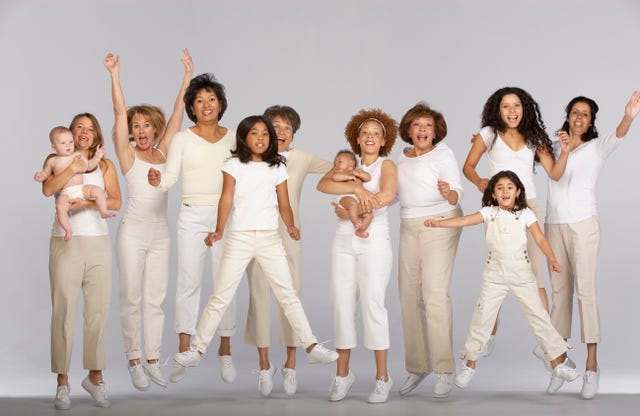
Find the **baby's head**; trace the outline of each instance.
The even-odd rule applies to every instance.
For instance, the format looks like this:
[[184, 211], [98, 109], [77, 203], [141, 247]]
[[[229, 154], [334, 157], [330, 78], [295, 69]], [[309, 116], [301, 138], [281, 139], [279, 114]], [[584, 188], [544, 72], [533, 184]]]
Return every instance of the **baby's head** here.
[[357, 165], [357, 160], [355, 155], [352, 151], [344, 149], [346, 150], [340, 150], [336, 155], [333, 163], [334, 167], [334, 171], [339, 172], [350, 171], [355, 169]]
[[73, 134], [69, 128], [62, 126], [58, 126], [53, 128], [49, 134], [49, 137], [53, 151], [60, 156], [68, 156], [74, 153], [75, 150]]

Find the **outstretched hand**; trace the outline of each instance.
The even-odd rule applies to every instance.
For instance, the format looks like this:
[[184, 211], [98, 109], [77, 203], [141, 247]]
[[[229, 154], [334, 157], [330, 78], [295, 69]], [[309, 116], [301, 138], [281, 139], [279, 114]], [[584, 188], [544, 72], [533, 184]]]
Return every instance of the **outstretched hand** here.
[[194, 66], [191, 55], [190, 54], [187, 48], [186, 48], [182, 50], [183, 55], [180, 61], [183, 63], [184, 67], [185, 74], [193, 74], [194, 70]]
[[631, 96], [630, 100], [628, 102], [625, 107], [625, 115], [631, 117], [633, 120], [640, 112], [640, 91], [634, 91]]
[[119, 55], [114, 56], [112, 53], [108, 53], [105, 58], [104, 57], [103, 63], [105, 67], [109, 72], [111, 74], [118, 73], [119, 71], [119, 63], [120, 65]]
[[570, 151], [570, 137], [566, 131], [562, 130], [560, 130], [557, 134], [561, 151], [561, 152], [565, 153]]

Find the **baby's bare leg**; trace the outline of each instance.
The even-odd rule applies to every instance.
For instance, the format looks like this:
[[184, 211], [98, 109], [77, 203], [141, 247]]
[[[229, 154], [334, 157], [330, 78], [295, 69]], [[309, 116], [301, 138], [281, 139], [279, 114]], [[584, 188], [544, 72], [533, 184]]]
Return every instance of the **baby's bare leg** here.
[[70, 196], [64, 194], [60, 194], [56, 201], [56, 213], [58, 222], [62, 228], [65, 232], [64, 241], [71, 241], [72, 233], [69, 220]]
[[341, 206], [347, 210], [349, 218], [356, 230], [361, 227], [361, 220], [358, 212], [359, 208], [358, 205], [358, 201], [354, 197], [350, 196], [342, 196], [339, 202]]
[[371, 223], [374, 216], [372, 213], [365, 213], [360, 215], [360, 219], [361, 225], [356, 231], [355, 234], [359, 237], [364, 238], [368, 238], [369, 234], [367, 231], [368, 228]]
[[113, 212], [108, 211], [107, 206], [106, 198], [104, 193], [102, 189], [97, 186], [93, 185], [83, 185], [83, 197], [88, 200], [94, 200], [102, 218], [108, 218], [117, 215]]

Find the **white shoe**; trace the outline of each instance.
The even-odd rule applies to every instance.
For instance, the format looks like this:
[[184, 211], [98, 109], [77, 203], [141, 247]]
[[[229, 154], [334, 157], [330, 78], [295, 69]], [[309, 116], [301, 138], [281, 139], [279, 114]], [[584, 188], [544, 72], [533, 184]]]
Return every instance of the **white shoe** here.
[[189, 350], [179, 353], [174, 354], [173, 358], [175, 362], [176, 362], [184, 367], [195, 367], [199, 365], [201, 359], [201, 355], [199, 351], [194, 348], [190, 348]]
[[69, 386], [65, 385], [61, 385], [57, 387], [56, 397], [54, 401], [54, 405], [57, 410], [66, 410], [70, 409], [71, 403], [69, 394], [70, 392]]
[[582, 398], [587, 399], [593, 399], [598, 392], [599, 386], [599, 368], [595, 372], [589, 370], [585, 371], [583, 378], [583, 385], [581, 390], [581, 394]]
[[494, 349], [495, 345], [495, 337], [494, 335], [490, 335], [490, 337], [488, 341], [484, 346], [483, 351], [483, 357], [487, 357], [491, 355]]
[[135, 388], [141, 391], [145, 391], [149, 390], [150, 386], [150, 382], [141, 364], [136, 364], [133, 366], [128, 366], [128, 368], [131, 378], [132, 383]]
[[389, 394], [393, 384], [393, 379], [389, 375], [387, 382], [382, 378], [377, 380], [373, 391], [368, 398], [368, 403], [374, 404], [385, 403], [388, 399]]
[[103, 408], [107, 408], [111, 406], [111, 404], [108, 398], [106, 387], [103, 381], [98, 385], [94, 385], [87, 376], [82, 382], [82, 387], [91, 395], [95, 402], [96, 406]]
[[283, 378], [283, 387], [284, 393], [288, 396], [292, 396], [296, 394], [297, 388], [296, 370], [287, 368], [283, 366], [281, 369], [281, 373]]
[[185, 377], [186, 373], [186, 368], [175, 361], [173, 361], [172, 365], [172, 369], [169, 375], [169, 379], [172, 383], [176, 383], [180, 381]]
[[551, 378], [547, 390], [547, 394], [553, 394], [561, 388], [565, 381], [571, 382], [580, 376], [576, 368], [575, 364], [568, 356], [563, 363], [556, 366], [553, 370], [551, 374]]
[[435, 398], [446, 398], [449, 394], [453, 387], [453, 383], [454, 375], [451, 373], [436, 373], [437, 381], [434, 387], [433, 394]]
[[226, 383], [229, 384], [234, 382], [236, 378], [236, 369], [233, 362], [231, 355], [226, 355], [222, 356], [219, 356], [220, 364], [220, 372], [222, 380]]
[[349, 370], [347, 376], [343, 377], [338, 376], [334, 376], [330, 389], [330, 393], [328, 399], [330, 401], [339, 401], [345, 398], [349, 390], [357, 378], [355, 374]]
[[258, 385], [258, 389], [260, 393], [263, 397], [269, 396], [272, 390], [273, 386], [273, 376], [275, 373], [276, 368], [270, 365], [269, 369], [265, 370], [260, 370], [259, 373]]
[[153, 382], [159, 386], [166, 388], [168, 384], [167, 379], [162, 375], [160, 363], [159, 362], [151, 363], [147, 362], [143, 364], [143, 369], [145, 373], [149, 378]]
[[399, 391], [400, 395], [404, 396], [408, 394], [414, 390], [431, 372], [423, 373], [415, 373], [409, 372], [406, 377], [405, 381]]
[[545, 354], [541, 347], [539, 345], [535, 345], [537, 346], [533, 349], [533, 352], [534, 356], [540, 360], [543, 364], [547, 371], [551, 372], [552, 370], [550, 362], [546, 359]]
[[454, 383], [457, 387], [462, 388], [466, 388], [475, 374], [475, 369], [470, 368], [465, 365], [464, 366], [461, 372], [460, 372], [455, 376]]
[[337, 360], [339, 356], [337, 352], [328, 349], [318, 343], [314, 347], [311, 351], [307, 353], [308, 362], [311, 364], [327, 364], [333, 362]]

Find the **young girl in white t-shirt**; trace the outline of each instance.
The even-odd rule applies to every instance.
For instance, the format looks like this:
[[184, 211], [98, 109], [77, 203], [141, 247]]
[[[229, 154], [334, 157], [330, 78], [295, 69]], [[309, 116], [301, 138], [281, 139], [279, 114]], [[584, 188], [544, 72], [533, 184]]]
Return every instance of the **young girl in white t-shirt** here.
[[219, 203], [216, 229], [205, 237], [205, 244], [211, 246], [222, 238], [227, 221], [231, 217], [230, 225], [225, 240], [218, 280], [201, 316], [196, 333], [189, 350], [174, 355], [175, 362], [185, 367], [193, 367], [198, 365], [236, 291], [243, 274], [250, 261], [254, 258], [265, 273], [275, 296], [297, 337], [297, 343], [305, 348], [310, 363], [329, 363], [338, 359], [338, 354], [321, 346], [312, 333], [305, 313], [292, 285], [292, 280], [278, 228], [278, 214], [281, 216], [290, 237], [297, 241], [300, 237], [299, 229], [295, 226], [288, 195], [285, 159], [278, 152], [276, 133], [270, 123], [261, 116], [250, 116], [240, 122], [236, 135], [236, 150], [232, 151], [233, 156], [223, 164], [223, 188]]
[[454, 383], [462, 389], [469, 384], [475, 372], [477, 359], [483, 356], [495, 321], [504, 298], [508, 293], [512, 293], [527, 318], [537, 340], [543, 351], [544, 357], [550, 364], [552, 376], [546, 392], [552, 393], [558, 390], [565, 381], [574, 381], [579, 375], [574, 364], [567, 356], [568, 345], [553, 326], [539, 296], [527, 249], [527, 229], [547, 259], [550, 269], [557, 273], [562, 269], [538, 224], [536, 216], [527, 205], [524, 186], [516, 174], [510, 171], [501, 171], [492, 177], [485, 188], [482, 201], [482, 209], [474, 214], [442, 220], [428, 219], [424, 224], [429, 227], [463, 227], [485, 223], [488, 255], [480, 292], [472, 318], [469, 330], [461, 356], [466, 362], [462, 371], [457, 374]]
[[[558, 180], [565, 170], [568, 151], [565, 146], [556, 161], [554, 158], [552, 144], [545, 130], [545, 126], [537, 103], [530, 94], [518, 87], [504, 87], [493, 93], [485, 104], [482, 115], [481, 129], [472, 139], [472, 146], [463, 165], [463, 175], [477, 187], [480, 192], [484, 192], [489, 179], [478, 174], [476, 167], [484, 153], [487, 153], [489, 178], [500, 171], [507, 170], [513, 171], [521, 180], [527, 192], [527, 204], [538, 219], [542, 229], [542, 217], [536, 197], [536, 190], [533, 177], [535, 163], [539, 162], [552, 180]], [[544, 255], [537, 247], [532, 237], [528, 236], [527, 244], [532, 268], [537, 282], [539, 295], [546, 310], [549, 310], [544, 274]], [[497, 320], [485, 353], [489, 356], [493, 347], [493, 337], [497, 330]], [[542, 359], [542, 352], [537, 346], [533, 354]]]

